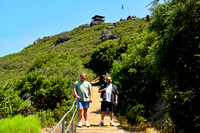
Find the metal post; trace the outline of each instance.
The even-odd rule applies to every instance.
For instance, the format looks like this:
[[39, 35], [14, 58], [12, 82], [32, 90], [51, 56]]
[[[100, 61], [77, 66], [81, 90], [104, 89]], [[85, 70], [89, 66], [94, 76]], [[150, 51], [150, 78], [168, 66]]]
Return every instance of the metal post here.
[[[64, 133], [65, 127], [64, 123], [65, 125], [65, 119], [63, 119], [62, 124], [62, 133]], [[63, 114], [63, 116], [64, 116], [64, 115]]]
[[[71, 108], [68, 112], [64, 114], [62, 118], [54, 128], [51, 132], [52, 133], [56, 132], [55, 131], [62, 122], [62, 133], [64, 133], [65, 127], [65, 118], [72, 110], [72, 117], [69, 123], [68, 124], [67, 128], [65, 132], [66, 133], [67, 133], [68, 130], [73, 120], [73, 123], [74, 124], [74, 118], [75, 114], [77, 110], [77, 106], [74, 112], [74, 105], [76, 102], [76, 101], [75, 99]], [[74, 125], [73, 126], [72, 129], [72, 133], [74, 130]]]
[[74, 112], [74, 107], [73, 105], [72, 112], [72, 133], [74, 132], [74, 120], [73, 116]]

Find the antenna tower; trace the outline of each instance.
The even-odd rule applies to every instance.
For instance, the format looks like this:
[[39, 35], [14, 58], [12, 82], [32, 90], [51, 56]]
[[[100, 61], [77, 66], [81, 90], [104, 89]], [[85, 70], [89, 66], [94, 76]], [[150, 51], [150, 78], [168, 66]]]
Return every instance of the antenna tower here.
[[124, 19], [123, 14], [124, 5], [122, 3], [122, 19]]

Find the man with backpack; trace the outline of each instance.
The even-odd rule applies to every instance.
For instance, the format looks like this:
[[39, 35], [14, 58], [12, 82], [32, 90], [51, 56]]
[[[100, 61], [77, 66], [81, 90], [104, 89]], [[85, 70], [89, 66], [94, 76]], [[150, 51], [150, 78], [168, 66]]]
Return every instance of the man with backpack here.
[[101, 93], [102, 102], [101, 103], [101, 121], [99, 125], [100, 126], [104, 126], [104, 122], [103, 122], [107, 108], [109, 109], [110, 117], [110, 126], [114, 126], [114, 124], [112, 120], [113, 116], [113, 111], [114, 105], [117, 105], [118, 104], [117, 99], [118, 101], [118, 95], [119, 93], [116, 86], [113, 83], [112, 85], [112, 81], [111, 77], [107, 77], [107, 83], [106, 83], [102, 85], [101, 86], [98, 91], [100, 93]]

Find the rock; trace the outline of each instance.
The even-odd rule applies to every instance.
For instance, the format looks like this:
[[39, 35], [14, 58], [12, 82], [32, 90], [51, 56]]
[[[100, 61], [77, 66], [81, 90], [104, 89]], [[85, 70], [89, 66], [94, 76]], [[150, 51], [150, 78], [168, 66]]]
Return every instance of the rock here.
[[111, 34], [109, 38], [110, 39], [118, 39], [120, 36], [120, 34]]
[[109, 25], [107, 29], [109, 30], [114, 28], [115, 26], [114, 25], [110, 25], [110, 27]]
[[166, 124], [166, 121], [172, 118], [170, 117], [169, 112], [169, 106], [170, 106], [166, 99], [163, 98], [161, 99], [155, 104], [153, 108], [154, 109], [154, 113], [153, 111], [152, 114], [150, 118], [147, 120], [149, 121], [153, 124], [152, 125], [158, 128], [171, 128], [167, 126], [170, 126]]
[[63, 35], [59, 36], [59, 37], [55, 44], [52, 44], [52, 46], [56, 46], [60, 43], [62, 43], [66, 41], [70, 40], [70, 36], [67, 34], [68, 35]]
[[37, 44], [41, 42], [42, 41], [39, 37], [36, 41], [35, 40], [33, 44]]
[[130, 16], [130, 14], [127, 18], [127, 20], [137, 19], [136, 18], [136, 16]]
[[148, 23], [151, 19], [152, 21], [152, 16], [150, 15], [146, 15], [146, 20]]
[[121, 18], [120, 20], [121, 22], [126, 20]]
[[84, 31], [88, 30], [90, 28], [88, 27], [84, 27], [83, 30]]
[[81, 25], [78, 27], [83, 29], [83, 31], [85, 31], [91, 27], [87, 24], [82, 24], [84, 25]]
[[102, 30], [102, 35], [100, 39], [103, 41], [110, 39], [109, 38], [109, 34], [110, 36], [111, 32], [110, 30]]
[[128, 20], [124, 19], [121, 18], [119, 24], [122, 24], [126, 21]]
[[90, 23], [90, 27], [93, 27], [98, 25], [103, 22], [101, 21], [93, 21]]

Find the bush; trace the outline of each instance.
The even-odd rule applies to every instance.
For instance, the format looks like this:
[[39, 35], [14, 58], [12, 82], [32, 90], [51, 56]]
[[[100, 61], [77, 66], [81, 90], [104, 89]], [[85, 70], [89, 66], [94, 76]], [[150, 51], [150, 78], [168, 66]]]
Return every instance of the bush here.
[[41, 126], [43, 127], [47, 127], [52, 126], [55, 122], [54, 116], [53, 112], [49, 109], [47, 110], [39, 110], [36, 114], [39, 118], [41, 122]]
[[14, 115], [21, 110], [23, 110], [23, 109], [27, 107], [23, 106], [23, 100], [17, 95], [19, 95], [19, 91], [15, 91], [13, 88], [13, 85], [9, 82], [8, 82], [4, 85], [0, 86], [0, 118], [2, 118], [12, 116]]
[[19, 95], [23, 98], [27, 96], [28, 94], [28, 97], [31, 101], [32, 99], [33, 106], [38, 109], [52, 109], [52, 110], [57, 107], [55, 103], [61, 103], [63, 99], [69, 100], [70, 98], [71, 100], [72, 95], [70, 95], [72, 92], [73, 91], [69, 88], [71, 83], [66, 77], [66, 79], [56, 76], [50, 76], [49, 78], [45, 76], [40, 75], [41, 73], [36, 71], [26, 75], [16, 82], [15, 89], [16, 91], [17, 89], [20, 93]]
[[200, 31], [200, 26], [199, 24], [200, 20], [199, 15], [200, 17], [200, 4], [198, 0], [175, 0], [173, 1], [169, 1], [163, 4], [158, 4], [156, 7], [152, 8], [153, 14], [153, 19], [149, 27], [150, 31], [158, 32], [158, 39], [155, 44], [153, 49], [155, 56], [155, 61], [154, 65], [156, 69], [158, 77], [164, 81], [165, 81], [164, 87], [166, 88], [166, 92], [171, 91], [170, 95], [168, 95], [168, 99], [170, 103], [170, 115], [178, 130], [181, 129], [187, 130], [184, 132], [197, 132], [200, 128], [198, 125], [200, 124], [198, 116], [200, 115], [199, 103], [200, 99], [200, 92], [199, 88], [200, 84], [199, 80], [200, 74], [200, 59], [198, 55], [200, 50], [199, 43], [200, 45], [200, 37], [199, 39]]
[[145, 108], [145, 106], [141, 104], [137, 104], [136, 106], [132, 106], [134, 107], [127, 109], [130, 110], [126, 112], [128, 112], [126, 116], [129, 121], [129, 122], [133, 124], [133, 123], [137, 124], [144, 120], [146, 118], [144, 116], [146, 111]]
[[[129, 120], [130, 123], [138, 122], [144, 118], [142, 117], [149, 117], [153, 105], [158, 98], [157, 97], [157, 92], [158, 94], [161, 90], [160, 84], [160, 80], [156, 78], [155, 73], [156, 72], [152, 71], [152, 66], [154, 58], [149, 52], [154, 41], [156, 36], [156, 34], [152, 32], [153, 33], [148, 33], [146, 29], [145, 28], [141, 30], [143, 31], [142, 32], [133, 34], [131, 38], [128, 40], [120, 42], [122, 43], [126, 43], [127, 44], [127, 48], [126, 53], [121, 54], [120, 59], [119, 57], [117, 61], [116, 59], [112, 65], [111, 74], [113, 78], [113, 82], [117, 85], [119, 92], [119, 101], [118, 108], [117, 112], [121, 115], [127, 116], [127, 118], [131, 118]], [[134, 106], [136, 106], [140, 105], [140, 104], [144, 106], [145, 110], [142, 111], [144, 111], [141, 116], [141, 114], [132, 114], [135, 108]], [[129, 112], [131, 109], [131, 113]], [[125, 109], [128, 108], [127, 110]]]

